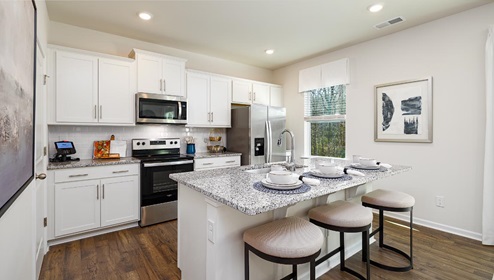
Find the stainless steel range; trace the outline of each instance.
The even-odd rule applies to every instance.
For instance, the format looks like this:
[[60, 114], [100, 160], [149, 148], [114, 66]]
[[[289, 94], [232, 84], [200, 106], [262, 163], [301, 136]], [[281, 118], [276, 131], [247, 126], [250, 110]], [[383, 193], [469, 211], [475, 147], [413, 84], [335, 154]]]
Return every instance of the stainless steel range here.
[[141, 198], [141, 219], [139, 223], [141, 227], [175, 219], [177, 218], [177, 190], [178, 186], [177, 182], [170, 179], [168, 175], [175, 173], [193, 171], [193, 157], [180, 154], [180, 138], [160, 138], [158, 139], [132, 139], [132, 156], [141, 160], [140, 180]]

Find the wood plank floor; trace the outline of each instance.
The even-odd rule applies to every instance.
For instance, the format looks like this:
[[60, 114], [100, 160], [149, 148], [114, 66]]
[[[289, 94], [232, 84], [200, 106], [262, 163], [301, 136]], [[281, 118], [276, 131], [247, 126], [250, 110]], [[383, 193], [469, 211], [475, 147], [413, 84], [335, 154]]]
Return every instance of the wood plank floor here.
[[[177, 266], [177, 221], [169, 222], [143, 228], [134, 228], [59, 245], [53, 246], [45, 257], [41, 273], [40, 279], [54, 280], [61, 279], [148, 279], [173, 280], [180, 279], [180, 272]], [[414, 269], [408, 272], [390, 272], [371, 266], [371, 279], [443, 279], [448, 280], [493, 279], [494, 267], [494, 247], [483, 246], [480, 242], [419, 226], [415, 226], [414, 237]], [[406, 251], [408, 239], [408, 229], [402, 226], [400, 221], [389, 219], [385, 222], [385, 242]], [[371, 255], [373, 259], [385, 261], [389, 264], [401, 264], [392, 260], [397, 258], [390, 252], [380, 252], [376, 241], [371, 247]], [[319, 278], [319, 280], [340, 279], [356, 279], [346, 273], [341, 272], [336, 267]], [[363, 273], [365, 266], [360, 260], [360, 253], [355, 255], [347, 261], [347, 266]]]

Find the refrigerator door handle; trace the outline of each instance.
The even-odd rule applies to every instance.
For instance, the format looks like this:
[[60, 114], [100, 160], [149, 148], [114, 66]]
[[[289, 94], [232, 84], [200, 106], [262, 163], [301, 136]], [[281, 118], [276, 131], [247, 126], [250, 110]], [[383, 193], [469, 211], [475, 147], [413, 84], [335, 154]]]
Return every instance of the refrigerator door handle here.
[[272, 159], [272, 134], [271, 125], [270, 121], [266, 121], [266, 134], [267, 138], [265, 143], [267, 152], [266, 152], [265, 156], [266, 160], [266, 163], [270, 163]]

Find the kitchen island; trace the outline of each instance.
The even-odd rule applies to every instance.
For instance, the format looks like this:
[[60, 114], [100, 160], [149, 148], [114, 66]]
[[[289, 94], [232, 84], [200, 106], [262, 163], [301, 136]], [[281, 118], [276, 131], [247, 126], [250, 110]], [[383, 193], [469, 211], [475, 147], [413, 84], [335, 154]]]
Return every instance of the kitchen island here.
[[[298, 216], [305, 217], [308, 210], [315, 206], [327, 203], [330, 194], [332, 200], [342, 199], [349, 200], [370, 190], [371, 182], [411, 170], [410, 167], [394, 165], [391, 169], [369, 170], [359, 170], [366, 176], [346, 176], [340, 179], [321, 179], [321, 185], [311, 187], [307, 192], [295, 194], [280, 194], [264, 192], [255, 189], [253, 185], [265, 177], [270, 165], [258, 165], [232, 168], [173, 174], [169, 177], [179, 182], [178, 199], [178, 264], [184, 280], [207, 279], [243, 279], [243, 248], [242, 233], [248, 228], [287, 216]], [[274, 279], [286, 274], [290, 268], [265, 261], [251, 254], [251, 279]], [[339, 263], [337, 259], [331, 259], [317, 267], [317, 274], [320, 275]], [[351, 235], [348, 256], [360, 250], [360, 237]], [[327, 241], [322, 253], [336, 246], [338, 238], [332, 233], [327, 236]], [[300, 175], [314, 167], [314, 160], [307, 167], [298, 169], [294, 172]], [[302, 266], [298, 273], [302, 280], [306, 277], [306, 267]], [[335, 160], [338, 165], [347, 166], [351, 162]]]

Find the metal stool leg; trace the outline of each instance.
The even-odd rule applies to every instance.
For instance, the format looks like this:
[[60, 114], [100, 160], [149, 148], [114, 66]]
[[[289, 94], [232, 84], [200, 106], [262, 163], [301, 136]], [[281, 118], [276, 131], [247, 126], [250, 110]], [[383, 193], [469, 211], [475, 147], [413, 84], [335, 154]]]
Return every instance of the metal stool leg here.
[[246, 243], [244, 243], [244, 270], [245, 280], [249, 280], [249, 251], [248, 247]]

